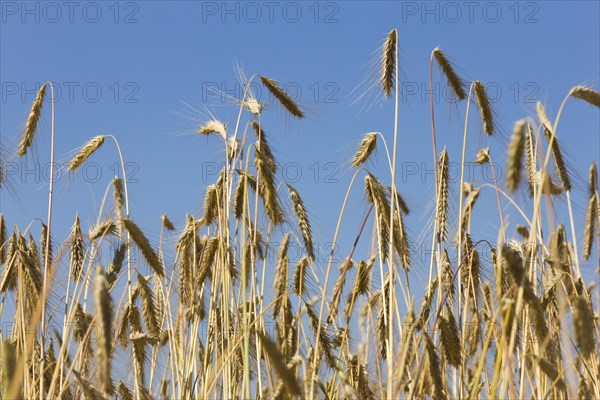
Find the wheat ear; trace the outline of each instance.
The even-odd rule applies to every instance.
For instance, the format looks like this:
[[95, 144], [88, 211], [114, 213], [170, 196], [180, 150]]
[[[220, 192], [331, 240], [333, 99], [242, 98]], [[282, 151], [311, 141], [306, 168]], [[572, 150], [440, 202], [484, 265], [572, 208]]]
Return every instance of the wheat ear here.
[[596, 91], [591, 88], [583, 86], [576, 86], [572, 88], [569, 94], [572, 97], [583, 100], [596, 107], [600, 107], [600, 92]]
[[34, 139], [41, 113], [47, 84], [44, 84], [39, 90], [33, 103], [28, 116], [25, 126], [25, 131], [18, 146], [18, 155], [21, 157], [25, 155], [32, 144]]
[[67, 169], [69, 171], [74, 171], [80, 167], [91, 155], [101, 147], [106, 137], [102, 135], [98, 135], [93, 138], [84, 145], [78, 152], [72, 160]]
[[467, 95], [464, 88], [465, 86], [464, 82], [460, 76], [456, 73], [451, 63], [444, 54], [441, 49], [437, 48], [433, 50], [433, 54], [440, 68], [446, 77], [453, 92], [456, 97], [460, 100], [466, 99]]
[[272, 79], [262, 76], [260, 76], [261, 81], [268, 90], [292, 116], [299, 118], [303, 118], [304, 114], [295, 101]]
[[381, 75], [380, 79], [383, 90], [386, 97], [390, 96], [395, 84], [395, 70], [396, 58], [397, 30], [393, 29], [389, 33], [383, 46], [383, 50], [381, 56]]
[[484, 125], [484, 130], [489, 136], [493, 135], [495, 129], [495, 125], [493, 113], [490, 102], [488, 97], [484, 86], [482, 82], [476, 80], [474, 83], [474, 88], [477, 104], [479, 108], [482, 121]]
[[525, 135], [526, 122], [522, 120], [516, 123], [512, 137], [509, 145], [507, 161], [507, 171], [506, 186], [510, 192], [516, 191], [521, 180], [522, 163], [524, 151]]

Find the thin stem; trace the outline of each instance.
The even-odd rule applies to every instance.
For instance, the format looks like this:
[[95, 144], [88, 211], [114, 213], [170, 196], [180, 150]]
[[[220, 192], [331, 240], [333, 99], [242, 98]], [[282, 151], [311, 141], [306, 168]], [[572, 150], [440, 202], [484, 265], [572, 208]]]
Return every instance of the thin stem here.
[[434, 55], [433, 50], [430, 57], [429, 85], [430, 99], [431, 121], [432, 145], [433, 153], [434, 169], [434, 173], [436, 196], [437, 198], [437, 173], [438, 175], [437, 166], [437, 149], [435, 129], [435, 124], [434, 107], [432, 82], [433, 80], [433, 59]]
[[[458, 259], [461, 260], [462, 254], [462, 241], [463, 237], [462, 226], [463, 195], [462, 189], [464, 182], [464, 170], [466, 151], [466, 147], [468, 124], [470, 105], [473, 87], [474, 87], [474, 82], [470, 83], [469, 93], [467, 99], [467, 103], [465, 115], [463, 138], [462, 154], [461, 159], [461, 175], [459, 191], [459, 196], [458, 239]], [[460, 301], [462, 293], [461, 287], [459, 284], [459, 301]]]
[[504, 232], [504, 221], [501, 203], [499, 193], [499, 189], [498, 185], [495, 171], [491, 156], [489, 156], [489, 163], [491, 167], [494, 183], [494, 187], [496, 190], [496, 194], [498, 206], [499, 214], [501, 222], [502, 231]]
[[[388, 254], [388, 265], [390, 277], [390, 303], [395, 297], [395, 285], [394, 274], [395, 270], [393, 262], [393, 245], [394, 229], [393, 229], [396, 187], [395, 183], [397, 144], [398, 129], [399, 89], [399, 72], [398, 45], [396, 40], [394, 52], [395, 52], [395, 88], [394, 92], [395, 96], [394, 119], [394, 136], [392, 154], [391, 185], [390, 208], [390, 222]], [[388, 304], [388, 331], [387, 362], [388, 366], [387, 377], [387, 395], [388, 399], [393, 399], [393, 381], [390, 376], [392, 374], [394, 362], [394, 343], [393, 339], [394, 328], [392, 307]], [[383, 282], [384, 286], [385, 291], [385, 282]]]
[[44, 381], [45, 359], [45, 331], [46, 309], [46, 300], [47, 278], [49, 266], [50, 252], [51, 229], [51, 225], [53, 202], [54, 174], [55, 140], [55, 102], [54, 87], [52, 82], [48, 82], [51, 88], [51, 146], [50, 165], [49, 188], [48, 205], [47, 224], [45, 256], [43, 282], [41, 299], [42, 303], [41, 315], [40, 338], [40, 390], [40, 400], [44, 400]]

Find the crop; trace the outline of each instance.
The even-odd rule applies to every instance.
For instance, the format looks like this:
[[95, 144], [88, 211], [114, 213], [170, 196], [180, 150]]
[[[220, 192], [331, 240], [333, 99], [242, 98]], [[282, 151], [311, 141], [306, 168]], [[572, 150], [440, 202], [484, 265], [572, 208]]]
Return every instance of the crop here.
[[[400, 78], [397, 30], [390, 31], [380, 51], [378, 90], [394, 104], [393, 133], [369, 132], [364, 135], [350, 161], [352, 176], [344, 196], [325, 270], [316, 268], [313, 225], [300, 191], [278, 177], [278, 163], [269, 143], [276, 138], [263, 123], [264, 106], [253, 95], [251, 83], [258, 80], [293, 119], [302, 119], [306, 114], [275, 79], [256, 74], [245, 80], [237, 120], [225, 122], [212, 117], [196, 129], [225, 157], [216, 181], [207, 186], [199, 215], [187, 214], [185, 225], [177, 229], [166, 214], [162, 216], [158, 244], [132, 219], [124, 158], [116, 134], [97, 135], [81, 147], [67, 167], [75, 172], [95, 154], [115, 145], [123, 170], [107, 190], [94, 225], [85, 230], [76, 211], [70, 234], [59, 244], [51, 226], [53, 185], [50, 181], [47, 219], [10, 230], [0, 213], [0, 317], [14, 321], [12, 332], [3, 331], [0, 362], [2, 399], [23, 398], [200, 398], [354, 399], [405, 398], [600, 398], [599, 318], [593, 286], [581, 273], [580, 262], [592, 258], [599, 239], [600, 211], [596, 163], [591, 162], [587, 190], [589, 200], [584, 215], [574, 215], [570, 195], [576, 189], [559, 134], [559, 119], [569, 98], [600, 108], [600, 94], [592, 88], [577, 85], [567, 94], [554, 120], [539, 102], [536, 118], [526, 117], [516, 122], [508, 145], [482, 148], [473, 161], [491, 167], [494, 184], [465, 181], [471, 110], [486, 134], [478, 143], [498, 134], [496, 115], [482, 82], [462, 79], [445, 53], [434, 48], [430, 62], [431, 86], [436, 63], [457, 100], [466, 105], [461, 155], [438, 149], [433, 99], [430, 105], [435, 191], [428, 242], [433, 250], [428, 263], [414, 259], [405, 219], [410, 211], [395, 180], [403, 132], [398, 116]], [[334, 265], [333, 256], [346, 215], [347, 201], [359, 186], [368, 209], [341, 265]], [[26, 157], [36, 138], [48, 86], [43, 85], [33, 103], [15, 156]], [[491, 192], [498, 207], [498, 230], [482, 234], [473, 227], [483, 192]], [[569, 220], [554, 222], [553, 205], [567, 200]], [[460, 182], [449, 179], [450, 159], [460, 159]], [[506, 163], [505, 182], [499, 180], [491, 156]], [[580, 259], [575, 219], [585, 221]], [[129, 373], [114, 373], [121, 360], [131, 360]], [[427, 278], [425, 286], [408, 273], [416, 269]], [[294, 260], [289, 251], [291, 243], [302, 249], [302, 255]], [[383, 153], [384, 170], [376, 168], [375, 154]], [[357, 246], [360, 240], [373, 243], [368, 252]], [[524, 223], [511, 227], [509, 216]], [[166, 245], [165, 237], [175, 238], [175, 246]], [[0, 190], [6, 190], [8, 182], [0, 181]], [[497, 237], [496, 244], [483, 238]], [[378, 177], [391, 176], [389, 183]]]

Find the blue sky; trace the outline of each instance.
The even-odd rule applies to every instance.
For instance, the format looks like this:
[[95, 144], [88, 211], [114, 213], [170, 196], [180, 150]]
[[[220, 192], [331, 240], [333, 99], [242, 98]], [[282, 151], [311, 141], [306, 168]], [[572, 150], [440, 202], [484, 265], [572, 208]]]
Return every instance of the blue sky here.
[[[3, 146], [19, 137], [38, 83], [53, 80], [62, 94], [56, 105], [56, 157], [68, 161], [71, 152], [96, 134], [113, 133], [118, 137], [128, 166], [132, 216], [156, 245], [160, 227], [160, 215], [166, 213], [180, 229], [189, 211], [199, 215], [205, 187], [216, 179], [213, 167], [222, 161], [222, 147], [216, 139], [193, 134], [209, 111], [233, 126], [236, 107], [224, 94], [211, 94], [214, 87], [235, 97], [241, 97], [235, 66], [241, 65], [248, 76], [256, 73], [270, 77], [285, 85], [308, 113], [302, 122], [288, 117], [262, 88], [261, 100], [268, 102], [263, 123], [286, 177], [299, 189], [311, 214], [315, 238], [324, 258], [351, 175], [348, 162], [363, 134], [370, 131], [382, 131], [391, 145], [393, 126], [393, 102], [376, 100], [351, 104], [365, 77], [372, 74], [372, 60], [389, 30], [398, 29], [405, 80], [400, 107], [398, 187], [413, 211], [407, 221], [411, 241], [428, 243], [429, 213], [433, 194], [432, 157], [428, 98], [429, 55], [437, 45], [452, 59], [466, 80], [480, 79], [488, 88], [501, 132], [493, 138], [484, 137], [474, 107], [469, 128], [468, 159], [473, 160], [477, 148], [490, 146], [492, 156], [503, 166], [507, 141], [515, 120], [534, 115], [535, 101], [542, 100], [552, 118], [571, 87], [582, 83], [598, 89], [600, 64], [600, 7], [597, 1], [488, 2], [394, 2], [390, 1], [284, 2], [100, 1], [75, 3], [2, 1], [0, 37], [0, 132]], [[54, 238], [63, 241], [77, 211], [86, 230], [93, 223], [118, 159], [113, 143], [107, 143], [73, 181], [65, 174], [59, 178], [56, 191]], [[574, 194], [574, 211], [578, 226], [582, 225], [586, 204], [585, 191], [589, 164], [600, 159], [600, 112], [585, 103], [569, 100], [557, 131], [583, 194]], [[46, 214], [50, 108], [47, 102], [37, 144], [40, 167], [29, 174], [21, 163], [10, 165], [14, 192], [0, 191], [0, 209], [9, 224], [23, 225]], [[465, 104], [448, 104], [444, 81], [435, 69], [437, 146], [447, 145], [451, 161], [459, 162]], [[366, 209], [361, 182], [353, 191], [340, 238], [340, 259], [348, 252]], [[494, 241], [499, 223], [494, 193], [486, 189], [476, 209], [477, 237]], [[370, 167], [385, 183], [389, 181], [382, 152]], [[414, 261], [417, 278], [426, 280], [427, 256], [420, 260], [418, 254]], [[510, 222], [510, 235], [522, 220], [504, 203]], [[473, 169], [475, 183], [491, 182], [486, 171]], [[565, 201], [557, 203], [558, 221], [567, 221]], [[363, 240], [359, 258], [368, 258], [367, 241]], [[530, 201], [524, 193], [515, 198], [527, 208]], [[458, 200], [458, 179], [454, 179], [454, 205]]]

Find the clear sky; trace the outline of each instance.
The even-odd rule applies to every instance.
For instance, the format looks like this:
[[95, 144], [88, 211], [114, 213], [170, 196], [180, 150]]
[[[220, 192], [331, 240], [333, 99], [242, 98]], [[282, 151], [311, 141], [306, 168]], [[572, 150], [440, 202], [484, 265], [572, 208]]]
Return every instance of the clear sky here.
[[[118, 137], [128, 166], [132, 216], [156, 245], [160, 227], [160, 215], [166, 213], [180, 229], [188, 212], [200, 216], [205, 187], [216, 180], [215, 168], [223, 157], [222, 145], [215, 139], [193, 134], [210, 112], [234, 126], [235, 104], [228, 98], [241, 96], [235, 65], [239, 64], [248, 76], [257, 73], [278, 80], [308, 112], [301, 122], [287, 116], [263, 89], [257, 93], [266, 104], [264, 127], [288, 180], [299, 189], [311, 214], [315, 236], [323, 261], [351, 175], [348, 162], [361, 137], [368, 131], [381, 131], [392, 145], [393, 103], [379, 99], [352, 104], [365, 78], [372, 75], [372, 61], [387, 32], [397, 27], [405, 79], [401, 97], [398, 157], [398, 188], [413, 211], [407, 221], [412, 242], [429, 244], [428, 228], [433, 186], [428, 84], [430, 52], [439, 45], [453, 61], [466, 80], [480, 79], [488, 88], [501, 130], [495, 138], [484, 137], [474, 107], [469, 132], [468, 158], [473, 161], [476, 148], [490, 146], [492, 156], [503, 166], [507, 143], [514, 121], [535, 114], [535, 101], [542, 100], [552, 118], [571, 87], [583, 83], [598, 90], [600, 63], [600, 8], [598, 1], [476, 2], [429, 2], [355, 1], [309, 2], [77, 1], [70, 2], [2, 1], [0, 37], [0, 132], [3, 146], [18, 138], [40, 82], [53, 81], [61, 94], [56, 104], [56, 154], [64, 163], [76, 148], [96, 134], [113, 133]], [[117, 153], [108, 141], [78, 176], [61, 175], [57, 181], [54, 240], [63, 242], [78, 211], [85, 230], [94, 223], [105, 191], [115, 173]], [[40, 167], [10, 164], [13, 192], [0, 191], [0, 209], [9, 224], [23, 225], [46, 214], [50, 116], [47, 102], [37, 144]], [[589, 164], [600, 159], [600, 111], [582, 102], [569, 100], [557, 132], [574, 172], [578, 189], [585, 192]], [[438, 150], [446, 143], [451, 162], [459, 162], [465, 104], [449, 104], [445, 83], [436, 68], [434, 72]], [[361, 179], [351, 197], [340, 240], [340, 260], [348, 252], [366, 209]], [[495, 241], [499, 222], [494, 193], [484, 190], [475, 214], [478, 221], [477, 238]], [[580, 227], [587, 207], [585, 195], [574, 194], [574, 214]], [[416, 252], [413, 271], [424, 280], [429, 257]], [[382, 152], [370, 168], [389, 184]], [[472, 169], [475, 184], [492, 183], [488, 170]], [[515, 224], [523, 222], [505, 202], [512, 237]], [[556, 203], [559, 220], [567, 222], [565, 201]], [[454, 175], [454, 205], [458, 200], [458, 175]], [[529, 198], [523, 193], [516, 198], [528, 208]], [[368, 257], [364, 239], [358, 259]], [[227, 94], [214, 94], [214, 87]], [[593, 263], [583, 265], [591, 271]]]

